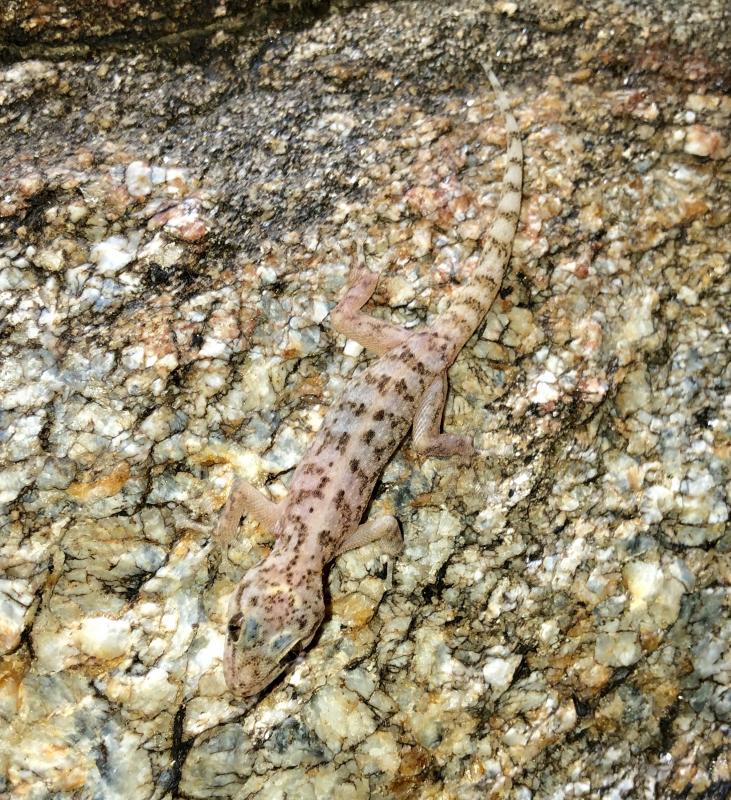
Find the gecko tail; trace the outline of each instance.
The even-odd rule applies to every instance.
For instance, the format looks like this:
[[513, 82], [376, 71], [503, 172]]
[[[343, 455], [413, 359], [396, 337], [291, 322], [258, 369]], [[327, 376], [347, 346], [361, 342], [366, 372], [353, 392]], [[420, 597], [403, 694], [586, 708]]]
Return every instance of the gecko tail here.
[[457, 289], [452, 296], [449, 308], [437, 323], [440, 330], [450, 331], [452, 342], [450, 349], [455, 357], [480, 324], [492, 305], [501, 284], [510, 255], [519, 217], [522, 196], [523, 152], [518, 124], [510, 110], [509, 101], [496, 76], [488, 65], [482, 65], [496, 95], [496, 104], [504, 116], [507, 137], [506, 164], [502, 182], [501, 193], [492, 224], [482, 240], [482, 255], [478, 265], [468, 284]]
[[[506, 162], [500, 197], [493, 222], [489, 231], [483, 242], [484, 256], [477, 271], [477, 278], [484, 271], [498, 279], [497, 290], [509, 258], [518, 223], [522, 196], [523, 162], [523, 151], [518, 125], [510, 110], [509, 101], [495, 74], [487, 65], [482, 65], [496, 94], [496, 104], [504, 115], [507, 139]], [[497, 251], [497, 273], [489, 255]]]

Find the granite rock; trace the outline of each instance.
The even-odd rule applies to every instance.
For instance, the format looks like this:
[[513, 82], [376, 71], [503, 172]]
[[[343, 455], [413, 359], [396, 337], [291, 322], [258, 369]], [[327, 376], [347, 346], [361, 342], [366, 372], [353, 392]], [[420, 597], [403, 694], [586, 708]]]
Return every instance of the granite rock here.
[[[155, 30], [129, 47], [101, 37], [70, 50], [41, 35], [6, 53], [0, 76], [0, 695], [0, 796], [33, 798], [573, 798], [721, 798], [731, 787], [730, 459], [729, 264], [731, 259], [729, 10], [727, 4], [456, 0], [450, 3], [413, 1], [329, 6], [316, 16], [244, 29], [229, 6], [193, 36], [182, 14], [174, 36]], [[238, 540], [221, 554], [210, 536], [235, 471], [263, 484], [278, 499], [333, 398], [370, 357], [333, 332], [326, 317], [347, 284], [355, 239], [364, 237], [369, 267], [382, 271], [374, 313], [411, 327], [432, 321], [474, 267], [503, 176], [504, 127], [480, 65], [489, 60], [498, 71], [523, 134], [526, 177], [520, 227], [507, 275], [495, 305], [452, 369], [446, 428], [474, 434], [480, 454], [469, 464], [417, 457], [407, 441], [384, 472], [372, 505], [398, 515], [406, 538], [403, 555], [386, 558], [375, 545], [341, 556], [327, 574], [328, 618], [318, 639], [286, 676], [261, 696], [244, 702], [227, 692], [221, 670], [227, 596], [245, 571], [269, 552], [271, 533], [244, 519]]]

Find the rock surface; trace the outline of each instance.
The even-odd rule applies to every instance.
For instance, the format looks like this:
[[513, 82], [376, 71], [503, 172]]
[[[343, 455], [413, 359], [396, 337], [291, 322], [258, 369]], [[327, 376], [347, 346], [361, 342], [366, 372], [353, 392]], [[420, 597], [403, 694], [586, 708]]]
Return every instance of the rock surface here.
[[10, 58], [14, 55], [26, 56], [38, 46], [37, 52], [52, 56], [60, 50], [67, 54], [89, 48], [114, 49], [132, 49], [139, 41], [168, 47], [177, 38], [188, 39], [226, 28], [252, 29], [263, 24], [302, 22], [313, 15], [327, 13], [333, 6], [348, 7], [354, 0], [155, 0], [154, 4], [143, 3], [138, 0], [107, 0], [103, 3], [86, 0], [50, 0], [41, 4], [35, 0], [6, 0], [0, 10], [0, 57]]
[[[244, 29], [226, 6], [206, 29], [158, 40], [98, 41], [72, 51], [31, 37], [0, 70], [0, 745], [0, 796], [35, 798], [539, 798], [722, 798], [731, 790], [731, 534], [728, 529], [731, 370], [728, 353], [731, 253], [729, 11], [726, 4], [502, 1], [415, 2], [339, 7], [309, 23]], [[337, 393], [368, 356], [332, 332], [326, 316], [346, 285], [354, 238], [365, 235], [370, 268], [382, 270], [376, 312], [410, 326], [432, 320], [474, 266], [502, 176], [504, 128], [479, 64], [489, 59], [499, 72], [524, 136], [526, 182], [520, 230], [500, 298], [452, 370], [446, 428], [474, 434], [481, 455], [470, 464], [416, 457], [407, 442], [388, 467], [373, 501], [401, 518], [407, 548], [397, 560], [380, 556], [376, 545], [340, 557], [328, 574], [330, 613], [321, 635], [292, 672], [258, 699], [242, 702], [225, 691], [221, 669], [226, 599], [236, 581], [268, 551], [271, 534], [244, 520], [239, 541], [222, 555], [209, 538], [235, 468], [283, 497], [293, 468]]]

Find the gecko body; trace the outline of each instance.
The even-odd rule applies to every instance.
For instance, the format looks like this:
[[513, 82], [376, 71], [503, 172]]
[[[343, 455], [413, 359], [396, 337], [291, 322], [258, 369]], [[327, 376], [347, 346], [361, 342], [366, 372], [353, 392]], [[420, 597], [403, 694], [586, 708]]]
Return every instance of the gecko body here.
[[425, 330], [409, 331], [360, 312], [374, 291], [378, 275], [362, 269], [330, 317], [336, 329], [382, 356], [353, 379], [332, 407], [292, 477], [288, 496], [276, 505], [244, 480], [236, 479], [219, 522], [218, 535], [223, 541], [232, 537], [244, 512], [271, 529], [277, 539], [268, 557], [248, 571], [231, 596], [224, 659], [224, 675], [231, 691], [251, 696], [271, 683], [312, 640], [324, 617], [323, 571], [330, 560], [348, 550], [380, 539], [386, 552], [398, 553], [402, 545], [398, 523], [391, 515], [360, 522], [380, 473], [411, 427], [415, 450], [432, 456], [469, 455], [474, 451], [469, 437], [440, 432], [447, 387], [446, 371], [489, 310], [499, 288], [509, 258], [520, 210], [522, 178], [522, 149], [518, 127], [495, 75], [486, 70], [505, 116], [507, 133], [507, 163], [495, 218], [484, 240], [480, 261], [469, 283], [454, 292], [449, 309]]

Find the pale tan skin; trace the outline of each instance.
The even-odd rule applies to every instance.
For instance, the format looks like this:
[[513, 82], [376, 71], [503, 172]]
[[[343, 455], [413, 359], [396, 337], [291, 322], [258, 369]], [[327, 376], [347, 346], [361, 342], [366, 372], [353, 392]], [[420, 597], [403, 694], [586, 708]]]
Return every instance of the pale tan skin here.
[[483, 256], [469, 284], [454, 292], [449, 310], [425, 330], [411, 331], [366, 315], [361, 310], [374, 291], [379, 276], [361, 267], [352, 285], [330, 316], [335, 329], [382, 357], [353, 380], [332, 407], [291, 481], [288, 497], [275, 504], [248, 483], [236, 478], [216, 532], [221, 541], [231, 541], [244, 512], [275, 533], [276, 541], [271, 553], [245, 576], [231, 596], [224, 664], [225, 679], [231, 691], [247, 697], [265, 688], [284, 671], [289, 663], [311, 642], [324, 617], [323, 570], [340, 553], [379, 540], [385, 553], [396, 554], [403, 547], [398, 522], [392, 515], [362, 521], [363, 514], [380, 473], [411, 427], [415, 450], [432, 456], [471, 455], [474, 451], [469, 437], [440, 432], [447, 387], [447, 370], [489, 310], [499, 289], [509, 257], [520, 211], [522, 179], [522, 147], [518, 127], [495, 76], [486, 70], [506, 119], [507, 139], [507, 165], [495, 219], [483, 242]]

